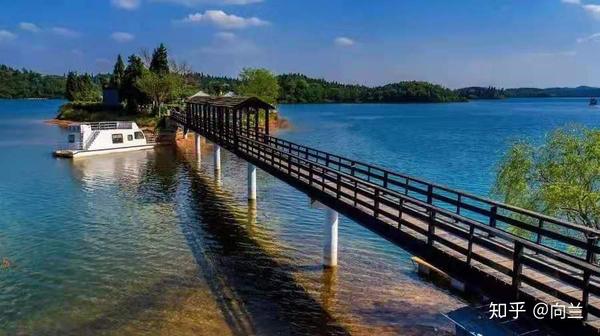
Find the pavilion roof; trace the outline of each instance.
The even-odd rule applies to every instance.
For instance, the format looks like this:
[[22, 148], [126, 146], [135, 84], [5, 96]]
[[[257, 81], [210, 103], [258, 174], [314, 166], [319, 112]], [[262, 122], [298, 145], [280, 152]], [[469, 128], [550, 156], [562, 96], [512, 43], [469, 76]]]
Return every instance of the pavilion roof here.
[[274, 106], [264, 101], [257, 97], [231, 96], [197, 96], [188, 98], [187, 102], [190, 103], [207, 105], [236, 109], [246, 107], [250, 107], [259, 109], [274, 110], [275, 108]]

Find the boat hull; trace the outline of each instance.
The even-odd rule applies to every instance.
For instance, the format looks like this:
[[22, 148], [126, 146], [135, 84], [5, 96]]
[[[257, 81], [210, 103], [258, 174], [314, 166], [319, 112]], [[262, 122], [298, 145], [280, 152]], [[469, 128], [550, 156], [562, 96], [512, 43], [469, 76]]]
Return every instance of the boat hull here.
[[68, 158], [76, 158], [107, 154], [133, 151], [154, 149], [155, 145], [151, 144], [152, 145], [144, 145], [124, 147], [107, 149], [93, 150], [58, 150], [53, 152], [53, 155], [57, 157]]

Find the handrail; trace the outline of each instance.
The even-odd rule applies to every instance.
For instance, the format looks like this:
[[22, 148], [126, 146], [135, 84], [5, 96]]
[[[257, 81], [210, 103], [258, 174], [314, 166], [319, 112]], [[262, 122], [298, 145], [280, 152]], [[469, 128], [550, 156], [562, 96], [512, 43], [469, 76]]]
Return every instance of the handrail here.
[[429, 186], [464, 197], [480, 202], [499, 207], [508, 210], [540, 219], [550, 223], [564, 226], [584, 233], [588, 233], [596, 236], [600, 236], [600, 230], [569, 222], [537, 212], [511, 205], [503, 203], [484, 197], [475, 195], [458, 189], [454, 189], [450, 187], [423, 179], [414, 177], [407, 174], [394, 172], [378, 166], [365, 163], [333, 154], [278, 138], [267, 136], [270, 139], [274, 139], [275, 142], [282, 142], [322, 154], [331, 158], [337, 158], [348, 161], [356, 165], [357, 164], [369, 167], [391, 175], [396, 176]]
[[310, 163], [330, 172], [339, 175], [373, 189], [377, 189], [381, 193], [399, 198], [405, 203], [410, 203], [416, 206], [424, 208], [427, 213], [435, 212], [436, 213], [474, 227], [479, 230], [511, 242], [517, 242], [536, 252], [542, 252], [556, 256], [557, 253], [562, 254], [559, 258], [572, 263], [581, 265], [582, 270], [587, 270], [591, 272], [595, 275], [600, 276], [600, 267], [582, 262], [561, 251], [557, 251], [535, 243], [494, 227], [491, 227], [487, 225], [447, 210], [422, 201], [382, 187], [376, 184], [365, 181], [343, 172], [337, 171], [319, 163], [314, 163], [299, 156], [283, 152], [273, 148], [264, 143], [248, 137], [244, 137], [242, 141], [250, 142], [263, 147], [271, 151], [276, 151], [285, 155], [292, 156], [300, 161]]

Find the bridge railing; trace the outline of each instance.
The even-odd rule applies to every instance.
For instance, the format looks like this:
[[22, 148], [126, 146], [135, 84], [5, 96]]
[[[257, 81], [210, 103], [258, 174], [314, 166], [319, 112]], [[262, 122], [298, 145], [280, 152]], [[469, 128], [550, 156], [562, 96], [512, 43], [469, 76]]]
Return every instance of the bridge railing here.
[[[397, 230], [408, 229], [420, 236], [429, 245], [439, 244], [448, 250], [462, 255], [467, 264], [479, 263], [507, 276], [516, 298], [523, 285], [539, 290], [567, 303], [581, 304], [584, 316], [590, 313], [600, 317], [600, 310], [589, 303], [591, 294], [596, 297], [600, 296], [600, 287], [597, 280], [600, 275], [600, 268], [589, 261], [580, 260], [564, 252], [550, 248], [448, 210], [357, 177], [306, 157], [304, 149], [299, 152], [295, 146], [293, 151], [278, 148], [265, 141], [258, 141], [253, 137], [243, 136], [239, 141], [240, 152], [279, 170], [286, 175], [294, 177], [313, 188], [319, 190], [355, 207]], [[509, 263], [498, 260], [485, 251], [493, 251], [493, 255], [504, 256]], [[424, 228], [407, 219], [411, 218], [428, 224]], [[563, 290], [558, 282], [572, 286], [570, 290]], [[537, 272], [537, 276], [531, 275], [533, 270]], [[524, 267], [530, 271], [525, 272]]]
[[[585, 259], [591, 239], [595, 239], [600, 236], [599, 230], [570, 222], [492, 200], [404, 174], [395, 172], [373, 165], [354, 160], [312, 148], [271, 136], [266, 136], [268, 143], [286, 151], [303, 157], [308, 160], [325, 165], [385, 188], [399, 192], [446, 209], [469, 218], [517, 235], [523, 238], [560, 251], [567, 251], [578, 258]], [[594, 253], [600, 253], [600, 247], [593, 244]], [[570, 249], [565, 249], [565, 243], [569, 243]]]
[[[594, 254], [599, 253], [595, 240], [599, 231], [526, 210], [514, 207], [374, 166], [245, 129], [229, 130], [221, 134], [208, 131], [204, 132], [202, 127], [211, 127], [212, 121], [204, 121], [198, 129], [204, 136], [235, 151], [241, 156], [255, 162], [262, 162], [263, 169], [275, 169], [284, 176], [289, 176], [315, 190], [328, 194], [389, 226], [391, 230], [409, 230], [432, 246], [437, 245], [462, 256], [467, 264], [476, 263], [490, 268], [509, 278], [516, 295], [522, 290], [523, 284], [568, 303], [578, 303], [582, 305], [586, 317], [588, 312], [600, 317], [600, 309], [590, 303], [590, 296], [594, 296], [595, 302], [600, 300], [600, 269], [593, 261]], [[174, 119], [185, 125], [187, 121], [184, 115], [172, 115]], [[542, 224], [536, 227], [530, 223], [532, 219]], [[517, 230], [535, 233], [535, 238]], [[569, 285], [568, 289], [563, 289], [561, 284]], [[499, 260], [497, 256], [505, 257], [505, 261]], [[421, 222], [425, 226], [416, 224], [414, 220]]]

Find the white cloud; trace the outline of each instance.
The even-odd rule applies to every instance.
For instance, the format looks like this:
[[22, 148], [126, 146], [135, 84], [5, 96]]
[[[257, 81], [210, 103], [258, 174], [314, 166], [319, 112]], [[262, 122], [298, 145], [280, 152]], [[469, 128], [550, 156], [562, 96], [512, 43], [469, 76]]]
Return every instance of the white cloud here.
[[240, 29], [255, 26], [264, 26], [270, 23], [256, 17], [245, 18], [231, 14], [228, 14], [221, 10], [207, 10], [203, 13], [190, 14], [181, 21], [188, 23], [205, 23], [214, 25], [224, 29]]
[[600, 38], [600, 33], [595, 33], [588, 36], [576, 39], [577, 43], [582, 43], [591, 41], [596, 40]]
[[13, 33], [9, 31], [5, 30], [0, 30], [0, 43], [7, 42], [14, 40], [17, 36]]
[[76, 31], [63, 27], [54, 27], [50, 29], [54, 34], [65, 37], [72, 38], [79, 37], [80, 35], [80, 33]]
[[600, 19], [600, 5], [586, 4], [588, 5], [582, 5], [583, 9], [597, 19]]
[[127, 10], [133, 10], [138, 8], [141, 4], [141, 0], [111, 0], [112, 5], [118, 8], [119, 8]]
[[19, 28], [22, 30], [28, 31], [33, 33], [37, 33], [41, 31], [41, 30], [36, 24], [28, 22], [22, 22], [20, 23], [19, 24]]
[[349, 47], [354, 45], [355, 43], [355, 41], [347, 37], [338, 37], [334, 39], [334, 43], [336, 46], [345, 47]]
[[579, 0], [561, 0], [562, 3], [571, 4], [580, 5], [581, 3], [581, 1]]
[[125, 32], [115, 32], [111, 34], [111, 38], [115, 41], [121, 43], [126, 43], [134, 40], [135, 38], [135, 36], [133, 34]]

